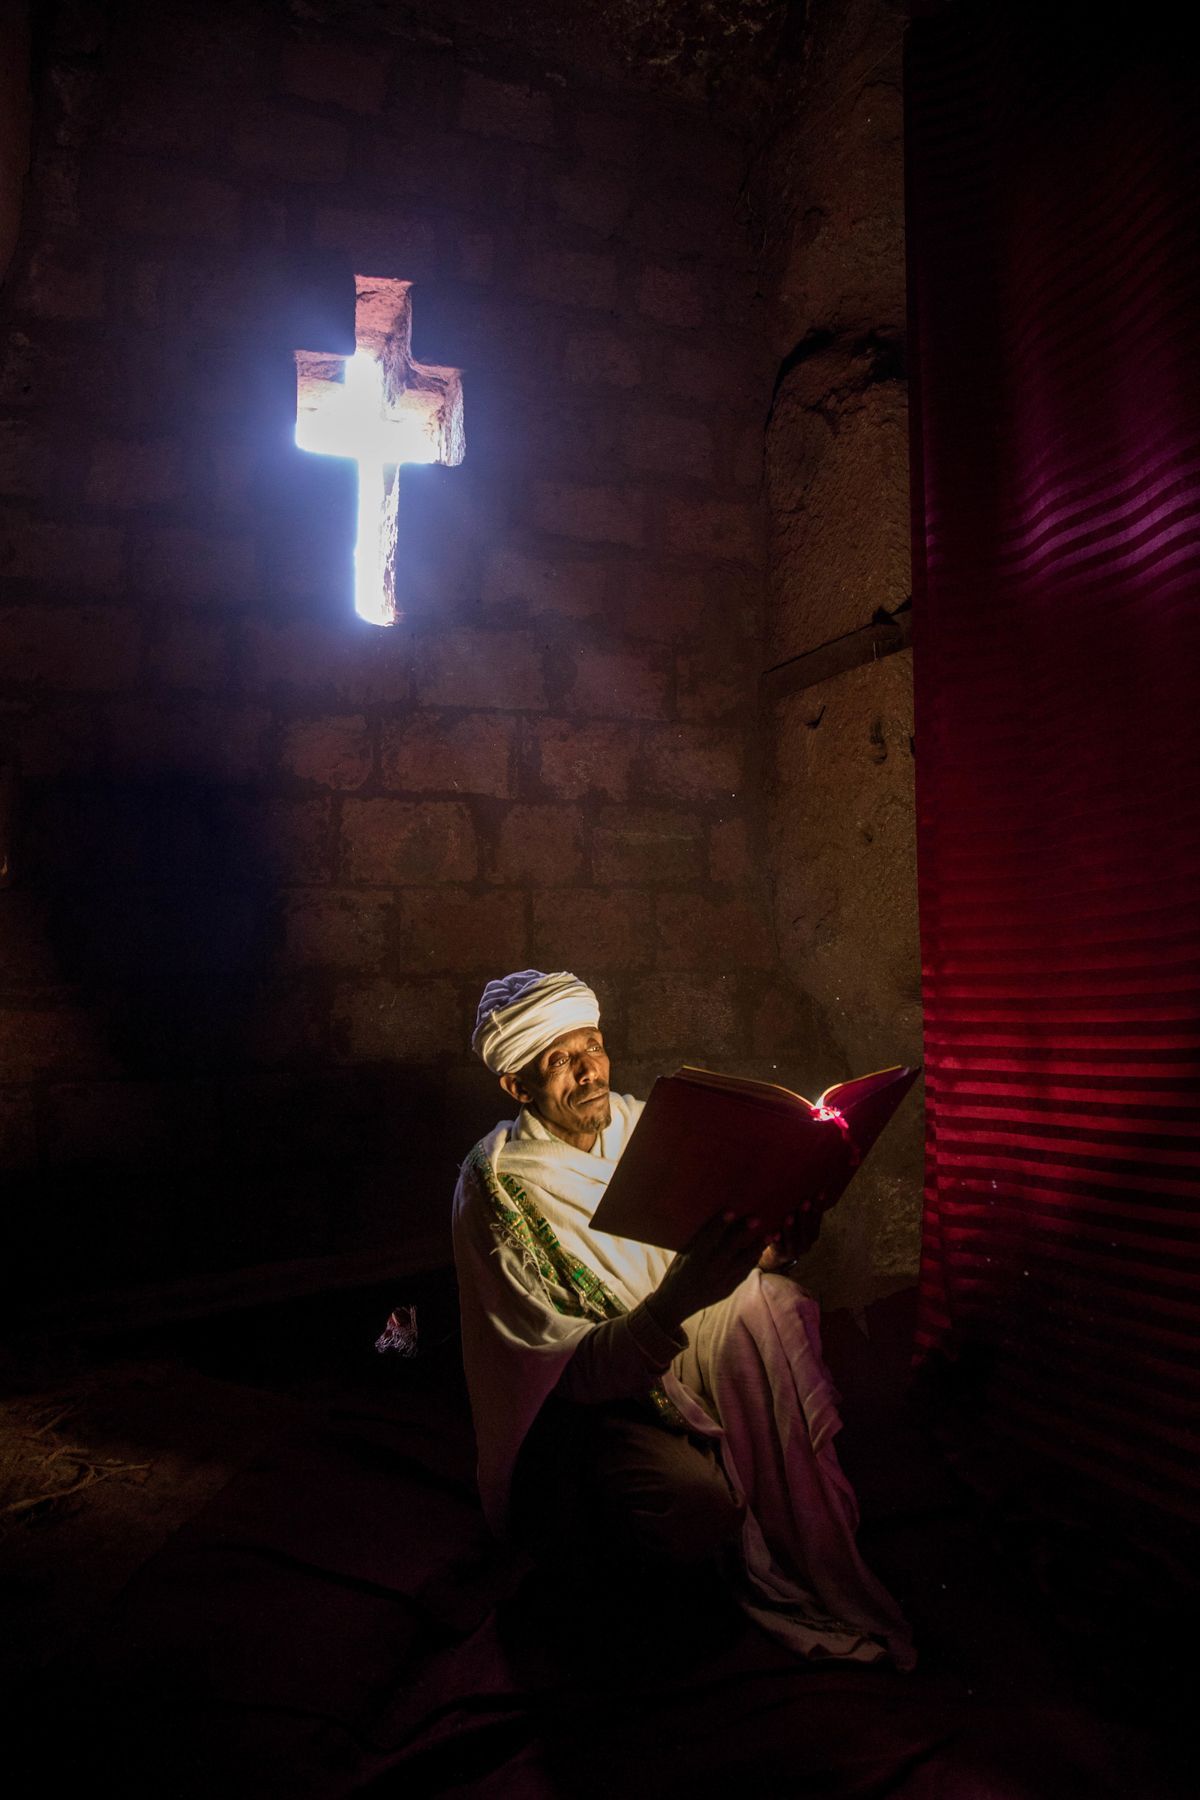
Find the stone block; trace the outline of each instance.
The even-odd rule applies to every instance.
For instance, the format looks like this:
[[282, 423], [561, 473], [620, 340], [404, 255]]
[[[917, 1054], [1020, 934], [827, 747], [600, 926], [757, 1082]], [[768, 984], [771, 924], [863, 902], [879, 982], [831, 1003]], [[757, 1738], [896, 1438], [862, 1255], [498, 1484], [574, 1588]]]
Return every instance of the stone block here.
[[112, 702], [106, 710], [108, 767], [117, 775], [144, 781], [176, 774], [207, 781], [243, 783], [264, 774], [270, 714], [258, 707], [223, 706], [204, 700], [158, 700], [145, 697]]
[[63, 591], [64, 599], [76, 593], [114, 595], [124, 583], [125, 535], [120, 528], [11, 517], [0, 519], [0, 581], [30, 583]]
[[610, 649], [581, 644], [570, 652], [574, 675], [567, 692], [567, 704], [573, 713], [619, 719], [664, 719], [670, 716], [670, 659], [659, 649], [622, 646]]
[[490, 137], [503, 137], [530, 144], [545, 145], [553, 142], [555, 134], [554, 108], [551, 97], [546, 93], [522, 84], [495, 80], [474, 71], [468, 71], [465, 77], [458, 119], [460, 129]]
[[29, 499], [41, 499], [51, 495], [55, 486], [59, 459], [53, 441], [45, 431], [24, 419], [0, 420], [0, 495]]
[[639, 414], [626, 419], [622, 427], [622, 453], [629, 468], [637, 474], [706, 482], [713, 480], [715, 459], [713, 436], [709, 427], [697, 419], [661, 414]]
[[743, 733], [736, 728], [707, 725], [672, 725], [653, 728], [646, 733], [643, 772], [644, 790], [648, 798], [728, 803], [742, 792], [745, 748]]
[[67, 690], [101, 691], [132, 687], [137, 679], [140, 648], [139, 620], [132, 609], [111, 607], [52, 607], [28, 605], [0, 609], [0, 662], [7, 682], [36, 682]]
[[741, 1047], [742, 1034], [735, 982], [727, 976], [651, 975], [639, 981], [630, 996], [628, 1019], [628, 1044], [633, 1056], [647, 1056], [672, 1052], [708, 1067], [721, 1056], [736, 1053]]
[[330, 889], [303, 889], [285, 897], [283, 954], [289, 962], [310, 966], [349, 968], [370, 971], [379, 969], [387, 952], [394, 918], [391, 901], [353, 891]]
[[640, 488], [540, 481], [533, 484], [531, 518], [534, 525], [549, 533], [582, 541], [639, 548], [645, 540], [646, 495]]
[[637, 307], [641, 314], [670, 329], [696, 329], [704, 323], [706, 315], [705, 295], [699, 276], [690, 270], [650, 265], [643, 269], [637, 287]]
[[729, 262], [749, 260], [746, 238], [738, 224], [735, 198], [715, 194], [689, 173], [686, 184], [651, 183], [648, 191], [641, 195], [625, 226], [630, 242], [641, 247], [657, 259], [672, 257], [703, 259], [712, 269], [715, 283]]
[[738, 486], [753, 490], [760, 490], [764, 476], [764, 436], [761, 423], [743, 426], [735, 435], [732, 448], [732, 472], [734, 481]]
[[757, 699], [757, 671], [747, 665], [742, 645], [736, 644], [723, 651], [719, 644], [715, 644], [691, 655], [679, 655], [676, 669], [676, 707], [681, 718], [700, 722], [731, 718], [751, 711]]
[[582, 878], [584, 859], [582, 819], [573, 807], [521, 803], [510, 808], [501, 821], [489, 866], [490, 879], [503, 883], [513, 883], [529, 887], [562, 886], [576, 882]]
[[299, 183], [337, 182], [345, 173], [349, 147], [346, 129], [342, 123], [310, 112], [298, 112], [286, 106], [260, 105], [241, 113], [233, 148], [238, 165], [253, 176]]
[[568, 340], [564, 352], [563, 373], [567, 382], [580, 386], [612, 387], [625, 390], [635, 387], [642, 381], [641, 358], [638, 351], [630, 341], [615, 331], [600, 330], [573, 334]]
[[234, 799], [230, 811], [243, 840], [265, 871], [281, 885], [327, 883], [333, 866], [333, 819], [331, 803], [325, 795], [301, 800], [279, 799]]
[[371, 775], [373, 758], [370, 728], [364, 715], [330, 715], [314, 719], [291, 721], [284, 727], [279, 756], [280, 768], [298, 779], [336, 790], [350, 790], [360, 787]]
[[506, 547], [492, 553], [485, 569], [482, 594], [485, 607], [500, 609], [523, 608], [533, 617], [549, 615], [575, 620], [591, 619], [603, 612], [607, 570], [605, 563]]
[[7, 990], [29, 983], [39, 986], [60, 980], [60, 967], [47, 928], [47, 901], [41, 896], [16, 888], [0, 889], [0, 981]]
[[186, 1131], [188, 1145], [211, 1140], [215, 1125], [215, 1109], [210, 1088], [197, 1085], [127, 1079], [61, 1084], [48, 1088], [44, 1101], [44, 1141], [50, 1165], [153, 1166], [167, 1162], [178, 1150]]
[[447, 791], [507, 798], [513, 797], [517, 721], [501, 714], [475, 713], [462, 716], [420, 713], [406, 719], [384, 722], [381, 761], [383, 784], [390, 789], [408, 792]]
[[662, 512], [662, 538], [666, 551], [678, 555], [702, 555], [714, 560], [759, 564], [764, 554], [763, 522], [758, 508], [750, 503], [700, 499], [666, 498]]
[[[399, 131], [410, 131], [422, 141], [434, 130], [446, 130], [451, 124], [462, 96], [462, 62], [445, 37], [438, 41], [435, 28], [432, 48], [423, 52], [411, 41], [401, 40], [394, 60], [386, 111], [387, 124]], [[485, 153], [502, 153], [507, 146], [478, 141], [475, 146]]]
[[574, 968], [588, 981], [593, 972], [614, 973], [638, 971], [649, 968], [653, 953], [652, 898], [646, 893], [634, 889], [573, 889], [566, 907], [560, 897], [550, 894], [534, 894], [532, 952], [535, 966], [549, 969]]
[[135, 583], [147, 592], [170, 599], [205, 600], [232, 602], [248, 600], [255, 592], [257, 577], [254, 544], [248, 536], [213, 533], [181, 527], [158, 527], [140, 539], [134, 558]]
[[676, 398], [708, 405], [716, 403], [739, 411], [760, 409], [764, 414], [770, 399], [772, 372], [737, 347], [713, 348], [707, 335], [691, 344], [669, 343], [665, 345], [658, 373], [665, 390]]
[[327, 1067], [301, 1072], [273, 1072], [239, 1077], [225, 1085], [223, 1096], [230, 1134], [238, 1146], [239, 1160], [276, 1169], [299, 1163], [310, 1169], [360, 1164], [367, 1147], [380, 1141], [378, 1091], [375, 1082], [361, 1079], [357, 1071]]
[[546, 700], [541, 647], [529, 633], [469, 629], [424, 635], [415, 641], [416, 695], [423, 705], [506, 710], [545, 710]]
[[665, 200], [668, 206], [697, 199], [708, 209], [710, 224], [714, 203], [721, 197], [732, 203], [743, 186], [746, 167], [746, 146], [743, 137], [714, 129], [713, 119], [699, 112], [690, 121], [684, 117], [662, 115], [646, 149], [646, 165], [655, 178], [646, 184], [656, 197]]
[[664, 893], [658, 897], [656, 910], [655, 965], [661, 970], [690, 969], [722, 970], [768, 968], [774, 961], [771, 931], [762, 912], [744, 899], [713, 901], [691, 893]]
[[77, 779], [97, 772], [102, 763], [103, 737], [102, 709], [93, 702], [81, 704], [55, 696], [18, 719], [12, 718], [23, 776], [39, 780], [67, 775]]
[[85, 497], [89, 504], [127, 509], [155, 506], [180, 498], [186, 489], [182, 447], [175, 440], [103, 440], [93, 451], [85, 482]]
[[558, 214], [568, 222], [607, 238], [613, 235], [628, 210], [629, 200], [628, 190], [624, 182], [585, 167], [583, 171], [563, 174], [554, 185], [554, 197]]
[[609, 113], [577, 111], [573, 119], [574, 134], [588, 164], [607, 165], [629, 169], [636, 162], [642, 138], [641, 124], [637, 119]]
[[207, 614], [181, 613], [167, 618], [150, 652], [150, 672], [157, 683], [172, 688], [213, 692], [224, 688], [230, 679], [230, 656], [225, 621]]
[[792, 1055], [798, 1051], [811, 1053], [814, 1030], [811, 1009], [798, 1003], [794, 995], [777, 982], [773, 982], [755, 1006], [751, 1025], [753, 1054], [759, 1057]]
[[157, 158], [179, 158], [185, 161], [211, 163], [226, 158], [233, 114], [232, 96], [168, 77], [151, 82], [141, 80], [123, 87], [100, 110], [98, 123], [103, 141], [119, 149]]
[[708, 594], [709, 573], [688, 565], [682, 568], [660, 563], [624, 563], [614, 572], [612, 609], [624, 636], [669, 644], [695, 639], [702, 628]]
[[344, 873], [348, 880], [399, 886], [420, 886], [432, 883], [472, 881], [478, 871], [474, 825], [467, 807], [453, 802], [413, 802], [390, 798], [348, 799], [344, 804], [342, 832]]
[[17, 308], [41, 318], [72, 322], [93, 321], [103, 318], [105, 297], [105, 264], [96, 249], [88, 244], [61, 242], [39, 244], [33, 251], [26, 273], [17, 293]]
[[37, 1008], [0, 1006], [0, 1082], [25, 1082], [55, 1076], [106, 1072], [110, 1060], [95, 1022], [83, 1009], [70, 1007]]
[[409, 699], [412, 686], [411, 640], [407, 633], [376, 628], [351, 615], [343, 626], [334, 628], [301, 621], [279, 626], [256, 623], [247, 630], [243, 655], [245, 679], [251, 691], [291, 697], [329, 698], [354, 706], [402, 703]]
[[400, 194], [426, 207], [478, 215], [491, 222], [522, 212], [526, 182], [524, 153], [492, 141], [423, 129], [414, 133], [411, 120], [403, 118], [404, 137], [373, 135], [366, 146], [363, 172], [364, 192], [390, 198]]
[[615, 304], [617, 293], [617, 267], [615, 259], [609, 256], [582, 251], [543, 251], [524, 258], [520, 262], [517, 280], [518, 292], [551, 305], [607, 309]]
[[495, 265], [495, 239], [493, 234], [488, 232], [458, 232], [454, 239], [455, 250], [454, 273], [460, 281], [481, 285], [491, 281]]
[[717, 819], [710, 827], [709, 846], [709, 875], [713, 881], [739, 886], [752, 878], [754, 867], [747, 822], [743, 817]]
[[383, 980], [339, 987], [335, 996], [332, 1019], [336, 1053], [345, 1061], [435, 1061], [461, 1046], [462, 1024], [456, 986], [448, 980], [394, 982]]
[[34, 1167], [37, 1157], [32, 1090], [26, 1088], [0, 1089], [0, 1168], [12, 1173], [22, 1172]]
[[378, 113], [384, 102], [390, 60], [381, 47], [342, 39], [324, 38], [292, 40], [285, 46], [282, 61], [282, 79], [285, 90], [301, 98], [359, 113]]
[[243, 1032], [242, 1043], [246, 1059], [251, 1065], [272, 1068], [289, 1065], [311, 1063], [316, 1059], [327, 1060], [327, 1009], [316, 999], [306, 977], [273, 983], [257, 993]]
[[255, 9], [211, 5], [208, 0], [173, 0], [171, 7], [138, 6], [126, 26], [124, 49], [132, 64], [143, 63], [175, 69], [192, 81], [217, 86], [250, 82], [255, 76], [264, 19]]
[[393, 209], [363, 209], [332, 206], [318, 209], [313, 229], [314, 241], [319, 247], [345, 251], [365, 273], [375, 272], [380, 268], [403, 268], [404, 278], [418, 279], [433, 274], [438, 260], [436, 232], [429, 220], [411, 212]]
[[602, 885], [684, 883], [701, 878], [704, 873], [704, 826], [695, 815], [661, 808], [615, 806], [603, 808], [592, 830], [593, 879]]
[[609, 470], [619, 459], [619, 421], [603, 396], [555, 393], [527, 399], [518, 411], [514, 406], [508, 428], [525, 446], [523, 458], [528, 468], [560, 480], [588, 480], [596, 470]]
[[524, 894], [504, 889], [478, 894], [463, 888], [443, 887], [434, 889], [404, 891], [397, 896], [397, 923], [395, 933], [397, 966], [405, 973], [457, 973], [493, 977], [497, 971], [523, 967], [527, 956]]
[[633, 768], [639, 752], [641, 728], [624, 723], [547, 718], [529, 722], [523, 733], [523, 782], [558, 800], [579, 800], [595, 793], [614, 801], [629, 799]]
[[234, 244], [240, 233], [241, 196], [235, 187], [206, 176], [184, 175], [173, 167], [157, 167], [149, 161], [129, 157], [108, 159], [93, 171], [96, 207], [110, 228], [128, 235]]

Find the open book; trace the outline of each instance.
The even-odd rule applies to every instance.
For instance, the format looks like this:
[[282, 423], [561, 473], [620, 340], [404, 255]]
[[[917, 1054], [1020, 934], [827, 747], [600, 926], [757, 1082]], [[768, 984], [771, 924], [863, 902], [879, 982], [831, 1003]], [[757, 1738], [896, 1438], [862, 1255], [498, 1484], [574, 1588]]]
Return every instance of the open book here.
[[729, 1208], [761, 1218], [764, 1238], [781, 1228], [788, 1212], [825, 1211], [841, 1196], [854, 1172], [917, 1077], [917, 1069], [899, 1066], [834, 1085], [813, 1103], [780, 1086], [686, 1067], [655, 1082], [643, 1113], [592, 1220], [594, 1229], [679, 1251], [718, 1212]]

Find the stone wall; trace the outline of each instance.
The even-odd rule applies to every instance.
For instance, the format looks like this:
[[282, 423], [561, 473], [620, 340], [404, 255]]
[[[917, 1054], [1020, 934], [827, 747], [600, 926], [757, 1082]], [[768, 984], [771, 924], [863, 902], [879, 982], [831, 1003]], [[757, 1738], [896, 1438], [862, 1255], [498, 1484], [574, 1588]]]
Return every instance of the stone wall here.
[[[752, 324], [756, 272], [739, 225], [744, 147], [694, 110], [589, 83], [477, 37], [467, 55], [417, 27], [356, 35], [300, 28], [281, 7], [186, 3], [43, 9], [32, 203], [0, 306], [0, 760], [15, 773], [10, 886], [0, 895], [0, 1125], [24, 1295], [114, 1288], [314, 1258], [313, 1281], [444, 1255], [456, 1161], [499, 1106], [463, 1046], [485, 977], [527, 964], [577, 967], [601, 992], [623, 1083], [639, 1090], [685, 1055], [733, 1070], [813, 1075], [808, 1004], [779, 978], [750, 801], [756, 779], [756, 679], [762, 662], [761, 430], [772, 358]], [[412, 279], [415, 354], [465, 371], [467, 460], [458, 468], [404, 470], [400, 625], [380, 631], [352, 614], [353, 474], [292, 444], [295, 349], [347, 353], [355, 272]], [[868, 723], [880, 704], [866, 695], [840, 730], [872, 779], [893, 783], [907, 751], [886, 715], [888, 763], [879, 777]], [[822, 995], [828, 979], [791, 935], [787, 963]], [[777, 603], [773, 657], [804, 640]], [[786, 860], [802, 823], [776, 815], [776, 841]], [[894, 599], [890, 569], [862, 600]]]
[[24, 0], [0, 0], [0, 281], [4, 278], [19, 232], [29, 154], [30, 109], [29, 86], [30, 53], [28, 8]]
[[[767, 680], [771, 742], [767, 794], [774, 914], [783, 967], [808, 995], [839, 1074], [922, 1058], [915, 878], [911, 650], [873, 659], [872, 619], [904, 610], [910, 591], [905, 342], [901, 50], [906, 11], [888, 0], [817, 1], [810, 9], [804, 70], [791, 123], [778, 136], [758, 176], [762, 211], [777, 245], [774, 333], [779, 372], [766, 441], [770, 533]], [[825, 1233], [824, 1254], [842, 1265], [834, 1286], [850, 1296], [916, 1272], [923, 1139], [920, 1108], [910, 1101]], [[828, 664], [812, 652], [853, 636], [870, 660], [815, 681]]]

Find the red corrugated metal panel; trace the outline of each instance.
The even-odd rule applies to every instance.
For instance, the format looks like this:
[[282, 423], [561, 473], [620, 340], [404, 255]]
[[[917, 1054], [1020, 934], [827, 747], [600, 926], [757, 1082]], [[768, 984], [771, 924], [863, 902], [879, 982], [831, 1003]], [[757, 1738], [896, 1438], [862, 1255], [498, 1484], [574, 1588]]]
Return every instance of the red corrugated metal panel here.
[[929, 1134], [919, 1351], [970, 1371], [977, 1428], [1040, 1478], [1047, 1468], [1170, 1516], [1200, 1517], [1200, 822], [1200, 158], [1190, 67], [1167, 46], [1117, 37], [1096, 11], [957, 6], [912, 28], [907, 89], [914, 414], [914, 632], [919, 853]]

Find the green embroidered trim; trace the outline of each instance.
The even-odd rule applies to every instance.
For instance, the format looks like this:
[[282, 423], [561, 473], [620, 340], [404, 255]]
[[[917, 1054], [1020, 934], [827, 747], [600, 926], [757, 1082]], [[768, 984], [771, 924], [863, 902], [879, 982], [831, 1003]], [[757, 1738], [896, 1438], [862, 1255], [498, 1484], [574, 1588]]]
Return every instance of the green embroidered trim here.
[[[604, 1321], [627, 1313], [625, 1305], [585, 1263], [568, 1255], [544, 1216], [513, 1176], [496, 1174], [487, 1155], [477, 1145], [468, 1158], [469, 1165], [481, 1179], [492, 1210], [503, 1231], [516, 1243], [526, 1261], [535, 1266], [555, 1310], [567, 1316], [592, 1316]], [[688, 1425], [659, 1382], [647, 1395], [660, 1423], [674, 1432], [687, 1433]]]
[[581, 1305], [555, 1303], [558, 1310], [577, 1314], [582, 1311], [596, 1314], [603, 1319], [613, 1318], [625, 1312], [626, 1308], [599, 1277], [582, 1262], [572, 1258], [565, 1252], [549, 1224], [514, 1177], [501, 1175], [499, 1184], [516, 1205], [522, 1226], [535, 1247], [535, 1255], [555, 1276], [560, 1286], [579, 1299]]

